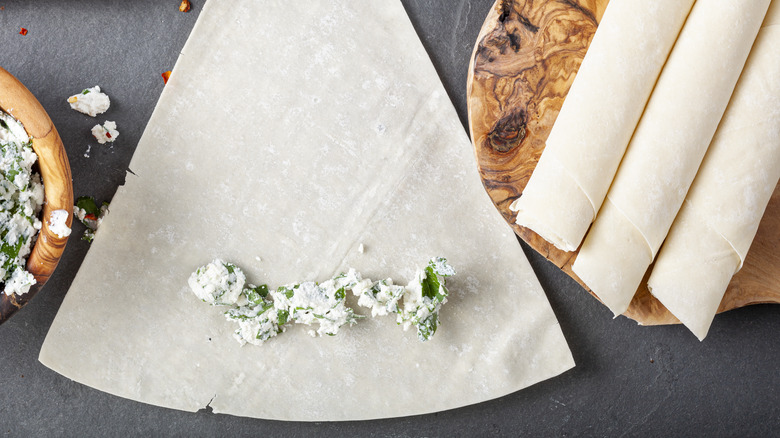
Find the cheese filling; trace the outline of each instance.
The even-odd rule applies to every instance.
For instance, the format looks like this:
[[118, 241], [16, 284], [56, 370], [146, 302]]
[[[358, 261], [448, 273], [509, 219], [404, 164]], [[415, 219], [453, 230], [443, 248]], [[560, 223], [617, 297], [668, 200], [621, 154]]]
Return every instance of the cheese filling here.
[[3, 292], [7, 295], [21, 295], [27, 292], [36, 281], [32, 274], [25, 269], [27, 257], [42, 225], [39, 216], [44, 198], [43, 185], [39, 174], [32, 171], [32, 167], [38, 158], [32, 148], [32, 142], [21, 123], [7, 113], [0, 111], [0, 281], [4, 282]]
[[[372, 317], [397, 313], [397, 322], [406, 330], [414, 325], [421, 341], [429, 340], [434, 334], [439, 324], [439, 311], [447, 299], [448, 291], [444, 285], [446, 277], [454, 275], [456, 271], [442, 258], [433, 258], [426, 267], [418, 270], [413, 280], [406, 286], [395, 285], [390, 278], [374, 282], [352, 269], [322, 283], [309, 281], [286, 285], [270, 291], [266, 285], [256, 286], [246, 283], [246, 276], [237, 266], [219, 259], [197, 269], [188, 280], [190, 288], [199, 299], [211, 305], [232, 306], [225, 314], [226, 318], [240, 325], [233, 335], [242, 345], [249, 343], [258, 345], [284, 331], [288, 322], [319, 326], [309, 331], [311, 336], [336, 335], [342, 326], [354, 324], [364, 316], [356, 314], [346, 303], [347, 291], [351, 291], [358, 299], [358, 306], [370, 308]], [[400, 299], [404, 300], [403, 306], [399, 306]]]

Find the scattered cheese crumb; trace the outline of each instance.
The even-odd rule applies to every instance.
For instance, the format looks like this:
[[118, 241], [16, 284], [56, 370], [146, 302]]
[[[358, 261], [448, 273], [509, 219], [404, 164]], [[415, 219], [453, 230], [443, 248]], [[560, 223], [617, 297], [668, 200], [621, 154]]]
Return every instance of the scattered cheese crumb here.
[[69, 211], [62, 209], [52, 211], [50, 218], [48, 222], [50, 231], [51, 231], [59, 237], [62, 238], [69, 236], [71, 233], [71, 229], [67, 225], [67, 220], [69, 216]]
[[93, 86], [95, 87], [84, 89], [81, 93], [68, 97], [68, 103], [70, 104], [71, 108], [84, 114], [94, 117], [107, 111], [110, 105], [110, 98], [104, 93], [102, 93], [99, 86]]
[[116, 123], [112, 121], [106, 121], [102, 126], [98, 124], [93, 127], [91, 131], [93, 135], [100, 144], [104, 144], [107, 142], [114, 142], [119, 135], [119, 133], [116, 129]]
[[365, 250], [364, 244], [360, 243], [358, 247], [358, 252], [362, 254], [366, 251]]

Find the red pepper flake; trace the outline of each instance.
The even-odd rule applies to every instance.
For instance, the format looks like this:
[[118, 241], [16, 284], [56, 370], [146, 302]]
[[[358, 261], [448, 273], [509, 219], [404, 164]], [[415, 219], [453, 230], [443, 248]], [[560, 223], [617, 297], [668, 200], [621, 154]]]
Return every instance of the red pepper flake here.
[[111, 134], [109, 133], [111, 132], [106, 132], [105, 135], [107, 138], [112, 138]]
[[27, 35], [28, 31], [29, 30], [23, 27], [21, 27], [19, 33], [24, 36], [25, 35]]
[[85, 215], [85, 219], [94, 220], [96, 221], [97, 219], [96, 215], [90, 213]]
[[180, 5], [179, 7], [179, 11], [184, 12], [189, 12], [191, 8], [191, 4], [189, 0], [182, 0]]
[[167, 84], [172, 72], [169, 70], [170, 71], [163, 72], [161, 75], [163, 79], [165, 84]]

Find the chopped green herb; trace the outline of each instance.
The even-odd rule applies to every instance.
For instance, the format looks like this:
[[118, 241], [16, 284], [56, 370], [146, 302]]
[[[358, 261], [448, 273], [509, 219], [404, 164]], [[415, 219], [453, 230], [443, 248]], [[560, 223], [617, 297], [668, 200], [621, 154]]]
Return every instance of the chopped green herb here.
[[439, 325], [439, 311], [442, 305], [447, 301], [448, 291], [444, 285], [445, 277], [454, 275], [455, 271], [447, 263], [445, 258], [433, 258], [425, 269], [418, 272], [417, 280], [414, 284], [410, 283], [407, 287], [407, 291], [404, 297], [404, 312], [397, 317], [398, 324], [403, 324], [405, 329], [413, 326], [417, 327], [418, 338], [422, 341], [429, 340], [435, 333]]
[[88, 214], [92, 214], [96, 216], [100, 214], [100, 210], [97, 206], [95, 199], [91, 197], [87, 196], [82, 196], [77, 199], [76, 203], [76, 207], [84, 210]]
[[288, 322], [289, 316], [289, 312], [286, 310], [278, 310], [277, 313], [277, 317], [280, 325], [286, 324]]
[[244, 294], [251, 305], [258, 305], [262, 303], [268, 295], [268, 289], [266, 285], [259, 286], [253, 287], [244, 290]]

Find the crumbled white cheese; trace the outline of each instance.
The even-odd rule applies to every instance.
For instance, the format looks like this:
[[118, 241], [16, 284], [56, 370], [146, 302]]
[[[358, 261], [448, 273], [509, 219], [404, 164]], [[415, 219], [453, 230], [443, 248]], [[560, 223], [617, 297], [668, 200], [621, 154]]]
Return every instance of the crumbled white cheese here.
[[5, 282], [4, 291], [7, 295], [26, 293], [37, 280], [25, 270], [26, 260], [42, 224], [38, 218], [44, 198], [43, 186], [39, 175], [31, 170], [37, 159], [29, 137], [21, 123], [8, 114], [0, 111], [0, 187], [0, 227], [2, 231], [0, 241], [0, 280]]
[[394, 285], [392, 279], [388, 278], [369, 285], [369, 287], [363, 288], [356, 288], [352, 290], [354, 295], [358, 296], [358, 306], [370, 308], [372, 316], [382, 316], [398, 312], [398, 301], [404, 296], [405, 288], [399, 285]]
[[272, 302], [255, 306], [244, 306], [231, 309], [225, 313], [226, 318], [239, 323], [239, 328], [235, 331], [234, 336], [242, 345], [249, 343], [256, 345], [260, 345], [266, 340], [277, 335], [281, 331], [278, 322], [278, 313], [273, 304]]
[[344, 287], [339, 284], [338, 280], [332, 279], [320, 284], [311, 281], [285, 286], [271, 293], [274, 300], [274, 305], [279, 309], [287, 310], [290, 316], [295, 322], [310, 325], [315, 323], [320, 324], [315, 334], [322, 335], [335, 335], [343, 325], [356, 323], [354, 311], [345, 304], [346, 293]]
[[353, 290], [357, 287], [368, 287], [371, 283], [371, 279], [363, 279], [361, 274], [354, 269], [355, 268], [350, 268], [347, 273], [342, 273], [334, 277], [334, 281], [336, 281], [339, 287], [343, 287], [346, 289]]
[[30, 139], [22, 124], [8, 114], [0, 111], [0, 118], [3, 122], [2, 129], [0, 129], [0, 142], [6, 143], [9, 142], [26, 143], [30, 141]]
[[200, 268], [190, 276], [188, 283], [192, 291], [204, 302], [214, 305], [227, 305], [236, 304], [241, 305], [247, 303], [246, 299], [242, 294], [246, 280], [245, 274], [233, 264], [224, 262], [220, 259], [215, 259], [214, 261]]
[[405, 331], [413, 324], [415, 319], [419, 320], [423, 320], [429, 316], [433, 307], [430, 298], [424, 297], [422, 292], [422, 283], [427, 277], [424, 270], [418, 269], [415, 274], [415, 279], [409, 282], [405, 288], [404, 299], [403, 313], [399, 314], [397, 318], [398, 323], [403, 325]]
[[358, 247], [358, 252], [362, 254], [365, 252], [365, 248], [363, 243], [360, 243]]
[[119, 135], [119, 133], [116, 129], [117, 127], [115, 122], [111, 121], [106, 121], [102, 126], [98, 124], [94, 126], [91, 130], [92, 134], [100, 144], [104, 144], [108, 142], [114, 142]]
[[13, 294], [22, 295], [28, 292], [31, 286], [37, 282], [32, 274], [21, 267], [17, 267], [6, 281], [4, 289], [4, 293], [9, 296]]
[[[418, 270], [415, 279], [406, 287], [394, 284], [391, 278], [375, 282], [362, 278], [361, 274], [352, 269], [322, 283], [309, 281], [280, 287], [274, 291], [269, 291], [267, 286], [245, 285], [246, 278], [243, 272], [236, 266], [218, 259], [198, 269], [189, 279], [190, 288], [202, 300], [213, 305], [230, 305], [235, 306], [225, 313], [226, 318], [240, 324], [234, 336], [242, 345], [249, 343], [257, 345], [283, 331], [288, 321], [309, 325], [318, 324], [317, 330], [308, 330], [311, 336], [334, 335], [345, 325], [353, 325], [360, 317], [346, 303], [346, 291], [351, 290], [358, 299], [358, 305], [370, 308], [373, 316], [398, 313], [398, 323], [408, 328], [414, 325], [418, 331], [418, 338], [424, 341], [430, 339], [435, 332], [439, 322], [438, 313], [448, 294], [444, 284], [445, 277], [455, 273], [443, 258], [435, 258], [423, 269]], [[403, 310], [398, 307], [401, 299], [405, 300]]]
[[74, 209], [73, 212], [75, 217], [81, 221], [84, 221], [87, 215], [86, 210], [74, 205]]
[[397, 321], [406, 330], [412, 326], [416, 326], [418, 338], [423, 341], [430, 339], [438, 328], [439, 320], [439, 313], [441, 306], [447, 302], [448, 291], [444, 284], [444, 278], [455, 274], [454, 269], [446, 263], [446, 259], [440, 258], [433, 258], [425, 269], [418, 269], [413, 280], [406, 286], [403, 298], [403, 312], [398, 314]]
[[50, 231], [51, 231], [59, 237], [62, 238], [69, 236], [71, 233], [71, 229], [67, 225], [67, 220], [69, 216], [69, 211], [60, 209], [52, 211], [48, 223]]
[[102, 93], [99, 86], [95, 86], [91, 88], [85, 89], [80, 93], [69, 97], [67, 102], [70, 104], [71, 108], [84, 114], [94, 117], [107, 111], [110, 105], [110, 99], [106, 94]]
[[428, 265], [436, 275], [445, 277], [454, 276], [456, 273], [455, 269], [447, 263], [446, 259], [439, 257], [430, 260]]

